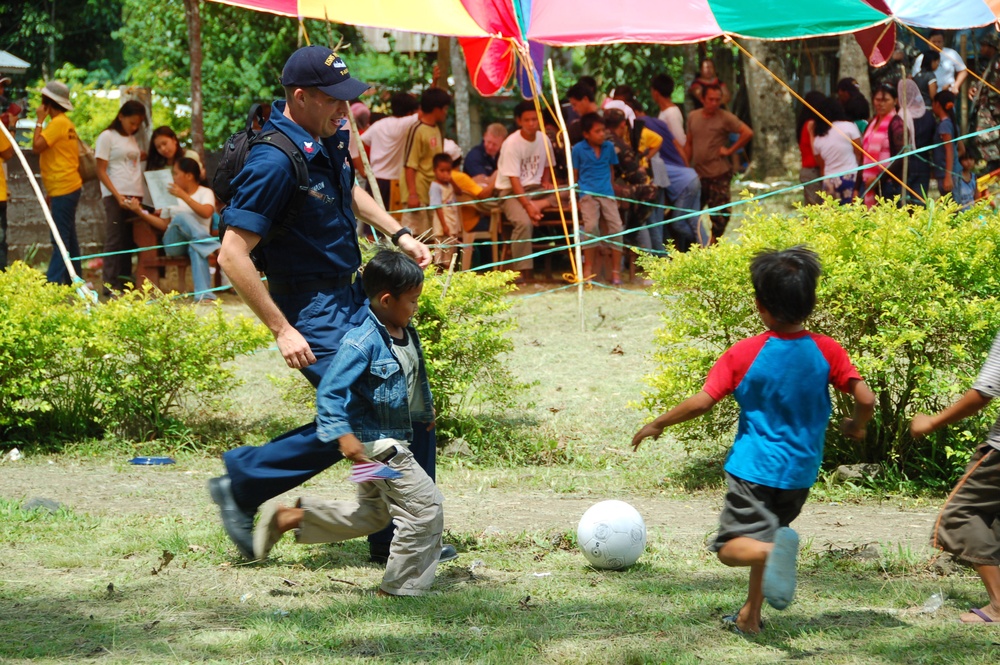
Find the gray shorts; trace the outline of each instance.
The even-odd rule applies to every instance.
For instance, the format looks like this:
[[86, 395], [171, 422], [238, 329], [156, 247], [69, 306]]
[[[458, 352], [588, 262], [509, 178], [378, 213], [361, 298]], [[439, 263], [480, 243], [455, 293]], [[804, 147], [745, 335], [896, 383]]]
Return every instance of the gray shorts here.
[[966, 563], [992, 565], [1000, 565], [1000, 451], [987, 444], [982, 444], [971, 459], [965, 473], [948, 498], [935, 524], [931, 542], [933, 547], [947, 551]]
[[709, 549], [716, 552], [729, 541], [737, 537], [747, 537], [763, 542], [773, 542], [776, 530], [780, 527], [787, 526], [799, 515], [809, 493], [809, 488], [792, 490], [779, 489], [747, 481], [725, 472], [728, 487], [716, 537]]

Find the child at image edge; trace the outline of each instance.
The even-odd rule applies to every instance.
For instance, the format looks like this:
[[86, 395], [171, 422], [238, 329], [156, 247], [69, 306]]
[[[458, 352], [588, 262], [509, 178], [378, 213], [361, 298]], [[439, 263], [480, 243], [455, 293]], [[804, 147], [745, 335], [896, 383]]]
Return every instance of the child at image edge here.
[[[962, 623], [1000, 623], [1000, 417], [973, 455], [965, 472], [948, 498], [935, 524], [931, 540], [933, 547], [949, 552], [975, 569], [986, 587], [989, 603], [981, 608], [973, 608], [959, 617]], [[934, 416], [919, 414], [914, 416], [910, 428], [912, 436], [919, 437], [980, 412], [994, 397], [1000, 396], [1000, 335], [998, 335], [973, 386], [955, 403]]]
[[254, 535], [254, 556], [265, 559], [285, 531], [295, 529], [298, 543], [338, 542], [380, 531], [392, 521], [396, 524], [379, 596], [423, 595], [431, 588], [442, 548], [443, 496], [429, 476], [416, 463], [407, 442], [412, 436], [411, 422], [434, 424], [433, 403], [418, 335], [409, 322], [416, 312], [423, 285], [423, 272], [413, 260], [398, 251], [381, 250], [365, 267], [362, 274], [364, 290], [371, 304], [368, 319], [345, 336], [334, 361], [317, 390], [317, 434], [323, 442], [337, 442], [344, 457], [355, 463], [378, 461], [403, 474], [398, 479], [359, 482], [356, 501], [324, 501], [302, 496], [294, 508], [271, 503], [262, 510]]
[[802, 246], [784, 250], [758, 253], [750, 267], [758, 312], [768, 332], [740, 341], [724, 353], [710, 371], [703, 389], [638, 431], [632, 441], [635, 451], [646, 437], [658, 438], [665, 428], [705, 414], [721, 399], [732, 392], [740, 406], [739, 429], [724, 466], [728, 488], [717, 535], [711, 547], [725, 566], [751, 567], [747, 600], [737, 613], [722, 618], [725, 626], [739, 633], [757, 633], [762, 629], [761, 610], [764, 599], [775, 609], [785, 609], [794, 597], [799, 536], [788, 526], [799, 514], [819, 470], [831, 408], [829, 384], [855, 398], [853, 417], [844, 419], [840, 427], [845, 435], [861, 440], [874, 409], [874, 395], [859, 376], [842, 347], [833, 339], [807, 331], [802, 325], [815, 306], [817, 283], [821, 270], [817, 255]]

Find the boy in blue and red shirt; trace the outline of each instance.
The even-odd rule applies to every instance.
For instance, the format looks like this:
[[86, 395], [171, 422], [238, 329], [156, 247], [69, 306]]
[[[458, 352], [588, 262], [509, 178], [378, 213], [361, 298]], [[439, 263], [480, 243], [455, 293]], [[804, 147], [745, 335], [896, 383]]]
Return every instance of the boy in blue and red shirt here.
[[843, 434], [861, 440], [874, 410], [874, 397], [839, 344], [831, 338], [809, 332], [801, 325], [815, 307], [816, 286], [821, 270], [817, 254], [800, 246], [782, 251], [765, 251], [755, 256], [750, 269], [759, 315], [769, 331], [734, 344], [713, 366], [702, 390], [640, 429], [632, 441], [635, 451], [646, 437], [658, 438], [665, 428], [705, 414], [726, 395], [733, 394], [740, 407], [738, 433], [724, 465], [728, 489], [716, 539], [711, 547], [726, 566], [751, 567], [747, 601], [737, 613], [722, 618], [726, 626], [740, 633], [758, 633], [762, 627], [761, 610], [764, 599], [779, 611], [790, 605], [795, 589], [798, 536], [788, 525], [799, 514], [819, 470], [831, 407], [828, 384], [855, 398], [854, 415], [841, 423]]

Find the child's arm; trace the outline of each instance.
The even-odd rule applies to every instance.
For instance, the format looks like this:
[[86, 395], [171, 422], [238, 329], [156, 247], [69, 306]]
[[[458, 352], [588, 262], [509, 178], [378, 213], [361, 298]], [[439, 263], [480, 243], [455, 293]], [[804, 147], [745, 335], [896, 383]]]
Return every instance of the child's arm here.
[[863, 380], [853, 379], [849, 385], [849, 390], [855, 401], [852, 417], [843, 419], [841, 426], [841, 430], [846, 436], [858, 440], [864, 439], [866, 435], [866, 426], [874, 414], [875, 396]]
[[659, 438], [665, 428], [690, 420], [705, 414], [712, 409], [717, 402], [711, 395], [703, 390], [687, 399], [639, 430], [633, 438], [632, 443], [633, 450], [637, 451], [642, 441], [650, 436], [655, 440]]
[[342, 455], [347, 459], [356, 463], [361, 463], [369, 461], [365, 453], [365, 449], [363, 445], [357, 437], [352, 433], [348, 433], [338, 438], [339, 449]]
[[992, 398], [981, 393], [975, 389], [970, 389], [955, 403], [933, 416], [919, 413], [914, 416], [911, 423], [910, 432], [913, 437], [921, 437], [931, 433], [940, 428], [950, 424], [964, 419], [979, 412], [990, 402]]

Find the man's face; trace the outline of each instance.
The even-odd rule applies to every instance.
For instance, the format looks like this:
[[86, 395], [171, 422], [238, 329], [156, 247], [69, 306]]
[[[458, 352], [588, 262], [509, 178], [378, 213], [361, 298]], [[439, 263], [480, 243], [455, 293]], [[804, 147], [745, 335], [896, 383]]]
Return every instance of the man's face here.
[[569, 102], [574, 111], [580, 116], [585, 115], [589, 110], [589, 100], [583, 99], [575, 99], [570, 96]]
[[331, 136], [339, 130], [342, 122], [348, 113], [348, 102], [335, 99], [316, 89], [296, 89], [294, 101], [295, 106], [293, 118], [297, 124], [314, 136], [325, 138]]
[[702, 62], [700, 71], [702, 79], [709, 80], [716, 78], [716, 72], [714, 64], [711, 60], [706, 60]]
[[487, 154], [492, 157], [496, 157], [498, 154], [502, 145], [503, 140], [497, 136], [487, 132], [483, 137], [483, 145]]
[[530, 140], [533, 140], [539, 129], [539, 124], [537, 112], [533, 110], [529, 110], [524, 112], [518, 119], [518, 124], [523, 135]]
[[704, 96], [704, 110], [710, 113], [713, 113], [720, 108], [722, 100], [722, 94], [720, 90], [714, 90], [714, 89], [706, 92]]
[[929, 41], [939, 50], [944, 48], [944, 39], [942, 35], [935, 35], [931, 37], [930, 36]]

